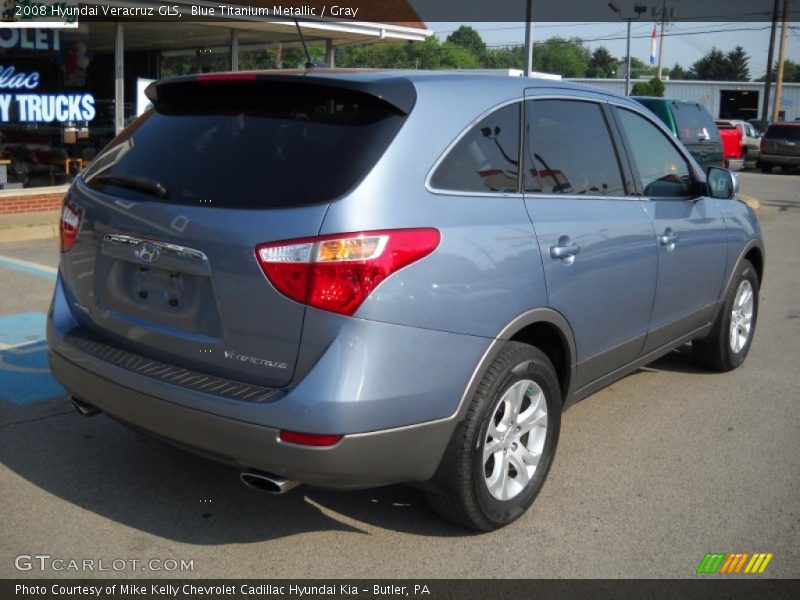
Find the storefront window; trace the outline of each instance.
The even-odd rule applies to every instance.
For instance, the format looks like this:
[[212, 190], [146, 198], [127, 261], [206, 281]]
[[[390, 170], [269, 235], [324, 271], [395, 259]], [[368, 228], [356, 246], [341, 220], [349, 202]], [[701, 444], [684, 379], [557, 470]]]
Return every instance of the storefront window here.
[[113, 32], [109, 26], [82, 25], [76, 29], [0, 29], [0, 151], [0, 162], [5, 168], [5, 182], [0, 176], [0, 185], [5, 189], [58, 185], [68, 182], [114, 136], [114, 115], [113, 44], [107, 45], [109, 31], [113, 43]]

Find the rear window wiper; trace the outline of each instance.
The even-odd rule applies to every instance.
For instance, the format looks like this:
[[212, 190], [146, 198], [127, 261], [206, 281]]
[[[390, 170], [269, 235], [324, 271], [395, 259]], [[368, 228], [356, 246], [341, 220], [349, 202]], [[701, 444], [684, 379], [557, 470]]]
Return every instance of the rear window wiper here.
[[100, 174], [89, 179], [87, 183], [97, 182], [98, 183], [111, 185], [145, 193], [159, 198], [166, 199], [170, 197], [167, 189], [164, 185], [157, 181], [143, 177], [124, 175]]

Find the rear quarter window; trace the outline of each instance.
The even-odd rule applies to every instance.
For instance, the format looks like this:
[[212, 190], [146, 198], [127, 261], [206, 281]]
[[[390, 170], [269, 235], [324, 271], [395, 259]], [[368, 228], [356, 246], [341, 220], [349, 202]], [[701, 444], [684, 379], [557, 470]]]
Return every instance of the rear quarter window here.
[[485, 193], [512, 193], [517, 191], [519, 172], [520, 103], [514, 103], [495, 110], [482, 119], [463, 136], [448, 153], [431, 176], [430, 184], [435, 190]]

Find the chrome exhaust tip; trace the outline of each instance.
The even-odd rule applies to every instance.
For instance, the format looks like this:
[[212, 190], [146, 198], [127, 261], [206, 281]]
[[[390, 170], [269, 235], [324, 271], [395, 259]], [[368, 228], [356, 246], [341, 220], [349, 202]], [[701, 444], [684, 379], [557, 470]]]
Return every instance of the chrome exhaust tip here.
[[90, 417], [99, 414], [101, 411], [95, 407], [88, 404], [69, 394], [68, 399], [73, 406], [78, 412], [81, 416], [86, 417]]
[[298, 481], [292, 481], [269, 473], [254, 471], [240, 473], [240, 478], [245, 485], [251, 488], [264, 492], [272, 494], [282, 494], [291, 490], [300, 485]]

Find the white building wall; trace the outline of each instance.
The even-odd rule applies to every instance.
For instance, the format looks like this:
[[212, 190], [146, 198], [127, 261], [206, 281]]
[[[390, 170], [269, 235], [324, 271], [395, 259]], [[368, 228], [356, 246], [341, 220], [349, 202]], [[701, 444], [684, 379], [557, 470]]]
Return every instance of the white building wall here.
[[[757, 82], [719, 82], [674, 80], [665, 82], [665, 97], [696, 102], [704, 105], [714, 118], [720, 115], [720, 91], [725, 90], [740, 90], [758, 94], [759, 102], [759, 117], [762, 109], [764, 84]], [[800, 83], [787, 83], [783, 86], [781, 107], [785, 112], [785, 119], [790, 121], [800, 117]], [[597, 87], [619, 94], [624, 94], [625, 86], [625, 79], [582, 79], [569, 79], [569, 81]], [[773, 83], [771, 99], [774, 100], [775, 87]]]

